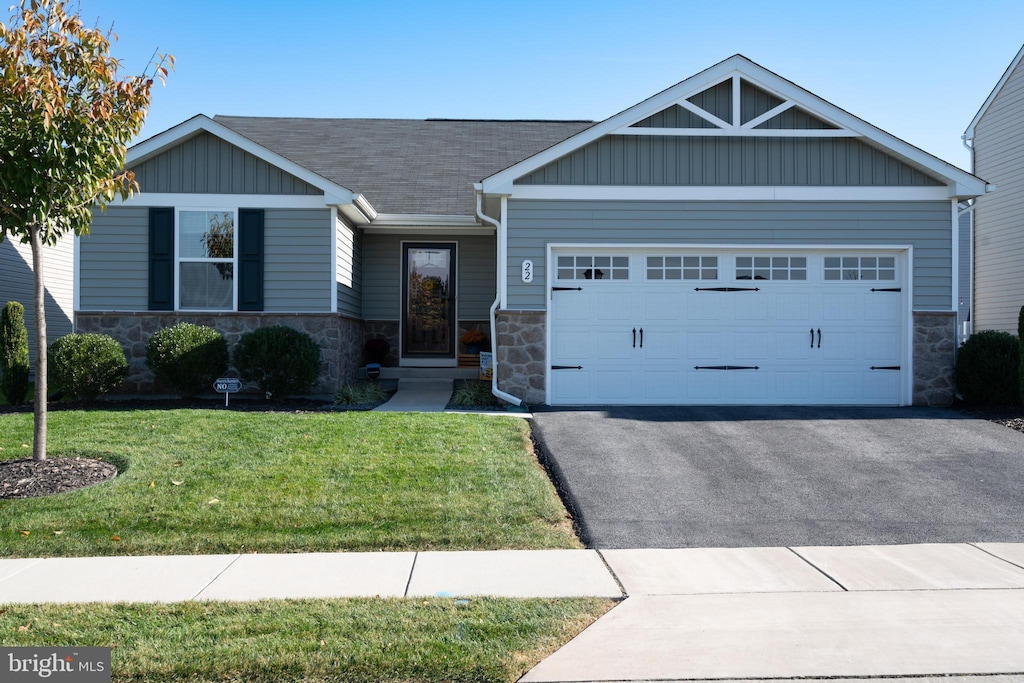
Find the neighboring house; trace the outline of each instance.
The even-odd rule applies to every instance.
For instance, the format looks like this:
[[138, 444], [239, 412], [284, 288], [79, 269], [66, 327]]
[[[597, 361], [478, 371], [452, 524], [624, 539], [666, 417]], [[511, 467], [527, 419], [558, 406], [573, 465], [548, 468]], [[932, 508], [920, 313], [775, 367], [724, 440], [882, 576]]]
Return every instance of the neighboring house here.
[[1024, 277], [1021, 272], [1024, 261], [1024, 62], [1024, 47], [1022, 47], [965, 131], [963, 138], [972, 150], [972, 171], [995, 185], [999, 191], [978, 198], [974, 206], [974, 286], [972, 316], [974, 330], [1001, 330], [1016, 334], [1020, 309], [1024, 304]]
[[[46, 314], [47, 340], [51, 343], [58, 338], [73, 331], [74, 236], [61, 239], [54, 247], [44, 247], [43, 265], [45, 285], [45, 297], [44, 306]], [[35, 322], [34, 289], [31, 247], [9, 237], [0, 242], [0, 309], [9, 301], [17, 301], [25, 307], [25, 322], [29, 338], [30, 358], [34, 369], [35, 357]]]
[[197, 116], [130, 149], [128, 159], [143, 193], [95, 217], [91, 236], [79, 240], [76, 318], [80, 330], [113, 333], [130, 350], [138, 390], [152, 386], [143, 366], [146, 339], [155, 330], [183, 319], [217, 326], [233, 341], [244, 330], [280, 322], [311, 332], [324, 351], [323, 391], [358, 376], [366, 338], [391, 338], [396, 366], [455, 367], [460, 329], [493, 329], [497, 390], [513, 400], [554, 404], [942, 404], [950, 402], [959, 292], [958, 204], [985, 192], [984, 181], [907, 144], [737, 55], [602, 122], [569, 121], [345, 120]]

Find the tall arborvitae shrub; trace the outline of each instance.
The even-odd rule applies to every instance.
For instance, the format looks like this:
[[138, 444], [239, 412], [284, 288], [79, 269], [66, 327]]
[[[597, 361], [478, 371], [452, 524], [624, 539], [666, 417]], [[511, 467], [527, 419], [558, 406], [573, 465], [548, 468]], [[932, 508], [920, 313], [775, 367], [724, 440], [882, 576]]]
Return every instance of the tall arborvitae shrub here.
[[27, 331], [24, 324], [24, 307], [20, 303], [12, 301], [7, 303], [0, 315], [0, 388], [8, 403], [17, 404], [24, 402], [28, 391], [30, 369]]
[[1020, 398], [1021, 402], [1024, 402], [1024, 306], [1022, 306], [1019, 312], [1018, 321], [1018, 343], [1020, 347], [1020, 354], [1021, 358], [1020, 365]]

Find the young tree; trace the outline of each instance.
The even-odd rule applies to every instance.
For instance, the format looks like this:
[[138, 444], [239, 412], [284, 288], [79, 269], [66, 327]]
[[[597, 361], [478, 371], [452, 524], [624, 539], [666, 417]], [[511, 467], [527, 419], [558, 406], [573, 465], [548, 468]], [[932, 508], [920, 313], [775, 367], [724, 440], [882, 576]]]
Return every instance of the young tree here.
[[21, 0], [8, 24], [0, 24], [0, 240], [11, 236], [31, 245], [34, 280], [34, 305], [36, 345], [33, 460], [46, 459], [47, 350], [44, 302], [43, 246], [54, 244], [69, 233], [87, 235], [94, 205], [102, 209], [117, 197], [126, 198], [139, 189], [132, 173], [123, 169], [127, 143], [141, 130], [148, 110], [154, 76], [164, 82], [174, 57], [157, 54], [140, 76], [122, 76], [119, 61], [108, 54], [114, 32], [87, 27], [77, 15], [68, 10], [66, 0]]

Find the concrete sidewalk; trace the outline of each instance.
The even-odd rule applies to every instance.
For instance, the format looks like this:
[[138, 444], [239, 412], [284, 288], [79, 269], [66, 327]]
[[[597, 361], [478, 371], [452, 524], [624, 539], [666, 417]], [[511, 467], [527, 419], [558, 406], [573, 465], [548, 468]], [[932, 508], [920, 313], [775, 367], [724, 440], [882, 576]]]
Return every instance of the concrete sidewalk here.
[[550, 597], [594, 596], [626, 599], [521, 679], [525, 682], [731, 680], [906, 677], [999, 675], [983, 683], [1024, 681], [1024, 544], [981, 543], [834, 547], [426, 552], [17, 559], [0, 560], [0, 604], [37, 602], [239, 600], [278, 598], [469, 596]]
[[631, 596], [522, 678], [525, 683], [584, 681], [656, 681], [921, 676], [1006, 674], [1009, 680], [1024, 680], [1024, 544], [952, 544], [938, 545], [726, 549], [610, 550], [601, 553]]
[[390, 400], [374, 409], [375, 411], [390, 412], [443, 412], [452, 396], [454, 382], [450, 379], [430, 379], [404, 378], [398, 380], [398, 390]]
[[397, 597], [484, 595], [511, 597], [622, 597], [622, 591], [595, 550], [584, 550], [506, 551], [325, 553], [12, 559], [0, 560], [0, 603], [73, 602], [170, 602], [200, 600], [246, 601], [273, 598]]

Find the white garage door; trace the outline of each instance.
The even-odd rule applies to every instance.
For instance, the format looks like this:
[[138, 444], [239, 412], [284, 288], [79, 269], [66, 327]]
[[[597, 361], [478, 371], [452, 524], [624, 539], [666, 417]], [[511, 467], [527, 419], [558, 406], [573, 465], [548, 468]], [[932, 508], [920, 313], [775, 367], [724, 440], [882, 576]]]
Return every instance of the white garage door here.
[[549, 312], [549, 403], [556, 405], [603, 404], [831, 404], [898, 405], [902, 403], [906, 338], [907, 298], [903, 252], [869, 250], [824, 252], [657, 249], [553, 250]]

